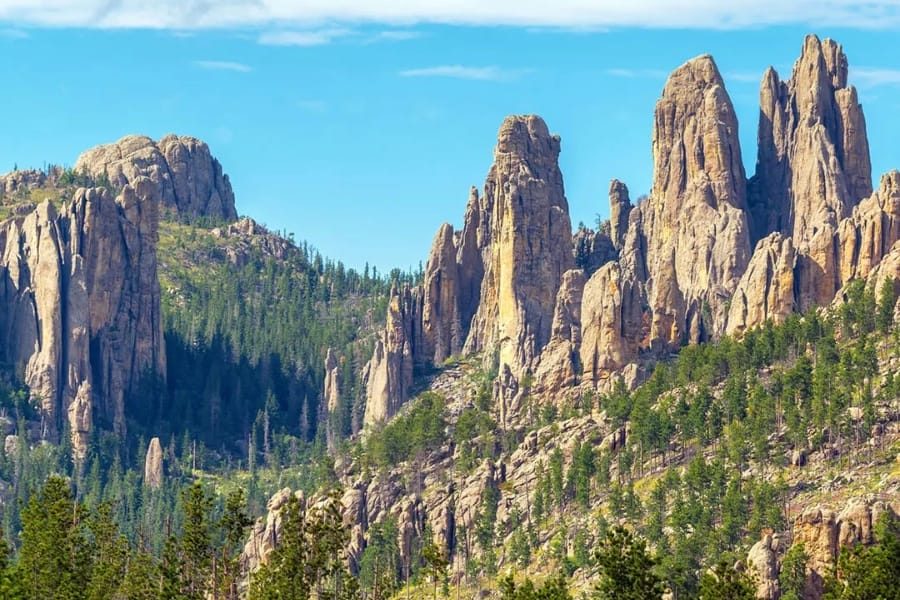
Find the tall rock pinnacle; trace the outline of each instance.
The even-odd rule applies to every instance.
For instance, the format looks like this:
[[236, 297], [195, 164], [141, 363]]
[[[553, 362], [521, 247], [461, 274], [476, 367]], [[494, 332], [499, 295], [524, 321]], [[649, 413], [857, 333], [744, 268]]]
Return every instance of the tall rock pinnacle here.
[[564, 273], [574, 266], [570, 220], [558, 161], [560, 138], [551, 134], [540, 116], [509, 116], [501, 126], [494, 155], [495, 160], [486, 180], [484, 194], [479, 203], [480, 218], [472, 221], [479, 226], [478, 240], [484, 266], [479, 305], [464, 348], [469, 352], [497, 349], [501, 363], [508, 365], [516, 377], [533, 368], [539, 353], [550, 340], [556, 296]]
[[647, 299], [652, 312], [651, 341], [671, 346], [708, 339], [724, 331], [727, 302], [748, 263], [751, 251], [746, 206], [746, 183], [739, 144], [737, 118], [720, 74], [711, 56], [704, 55], [687, 62], [671, 74], [656, 106], [653, 136], [654, 177], [649, 201], [642, 206], [643, 234], [646, 241]]

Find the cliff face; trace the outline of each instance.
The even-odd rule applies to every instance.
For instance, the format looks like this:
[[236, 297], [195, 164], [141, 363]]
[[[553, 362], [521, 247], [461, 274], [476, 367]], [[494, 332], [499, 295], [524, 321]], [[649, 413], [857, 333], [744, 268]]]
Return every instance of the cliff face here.
[[156, 187], [162, 207], [192, 217], [206, 217], [218, 220], [232, 221], [237, 219], [234, 196], [228, 176], [224, 174], [220, 163], [212, 155], [206, 143], [193, 137], [168, 135], [156, 142], [145, 136], [127, 136], [114, 143], [99, 146], [85, 152], [77, 159], [74, 169], [78, 172], [83, 172], [95, 178], [105, 176], [114, 187], [122, 187], [140, 177], [147, 177]]
[[114, 200], [105, 189], [78, 189], [73, 200], [58, 211], [47, 201], [26, 216], [0, 223], [0, 354], [2, 361], [20, 368], [32, 393], [41, 399], [45, 437], [55, 439], [63, 428], [63, 419], [68, 418], [77, 454], [83, 455], [91, 425], [96, 420], [124, 432], [126, 398], [144, 377], [166, 377], [156, 253], [159, 199], [153, 182], [139, 177]]

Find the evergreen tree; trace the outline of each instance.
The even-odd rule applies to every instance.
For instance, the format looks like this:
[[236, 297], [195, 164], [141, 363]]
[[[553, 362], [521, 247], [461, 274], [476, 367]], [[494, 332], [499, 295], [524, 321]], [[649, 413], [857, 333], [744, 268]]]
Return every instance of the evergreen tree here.
[[211, 537], [211, 524], [210, 519], [213, 506], [212, 499], [208, 496], [200, 483], [196, 483], [182, 492], [183, 511], [185, 520], [180, 545], [181, 576], [184, 596], [191, 600], [202, 600], [211, 578], [213, 552]]
[[746, 573], [739, 572], [725, 561], [719, 561], [714, 568], [703, 575], [700, 580], [699, 593], [699, 600], [754, 600], [756, 596], [756, 590]]
[[90, 557], [83, 529], [84, 510], [74, 502], [68, 482], [60, 477], [51, 476], [41, 491], [33, 495], [22, 511], [22, 544], [16, 576], [20, 578], [25, 598], [32, 600], [75, 600], [83, 598], [89, 580], [91, 568]]
[[661, 599], [665, 588], [661, 579], [656, 573], [658, 561], [647, 549], [644, 541], [634, 536], [630, 530], [620, 526], [616, 526], [609, 530], [596, 553], [596, 558], [600, 570], [599, 581], [596, 586], [593, 597], [596, 600], [648, 600]]

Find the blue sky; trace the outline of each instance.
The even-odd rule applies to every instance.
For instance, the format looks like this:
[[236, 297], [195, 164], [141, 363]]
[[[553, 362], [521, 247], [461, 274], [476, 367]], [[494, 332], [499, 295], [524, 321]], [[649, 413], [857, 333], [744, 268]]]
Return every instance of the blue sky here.
[[442, 2], [317, 0], [301, 3], [284, 0], [193, 0], [141, 2], [134, 0], [0, 0], [0, 41], [3, 120], [0, 171], [52, 162], [72, 165], [81, 150], [134, 132], [159, 137], [171, 131], [207, 139], [234, 184], [239, 212], [303, 239], [350, 266], [410, 267], [425, 259], [434, 232], [444, 220], [460, 226], [469, 187], [483, 185], [500, 121], [511, 113], [539, 113], [562, 138], [561, 162], [574, 225], [608, 213], [606, 194], [612, 176], [627, 182], [634, 198], [650, 189], [652, 112], [668, 73], [690, 57], [709, 52], [716, 59], [738, 113], [744, 161], [749, 176], [754, 171], [759, 79], [770, 64], [786, 79], [808, 31], [843, 43], [867, 118], [875, 177], [900, 163], [900, 54], [896, 50], [900, 13], [898, 2], [867, 2], [863, 10], [844, 0], [782, 2], [633, 0], [626, 5], [595, 0], [561, 0], [553, 5], [533, 0], [446, 0]]

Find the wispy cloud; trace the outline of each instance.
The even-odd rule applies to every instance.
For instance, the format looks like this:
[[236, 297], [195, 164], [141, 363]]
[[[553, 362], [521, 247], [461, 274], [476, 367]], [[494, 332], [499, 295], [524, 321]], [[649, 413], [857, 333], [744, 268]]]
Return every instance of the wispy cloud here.
[[370, 41], [404, 41], [423, 37], [423, 32], [412, 30], [386, 30], [379, 32], [370, 38]]
[[656, 79], [664, 79], [668, 76], [668, 72], [664, 70], [650, 69], [618, 68], [610, 68], [605, 72], [609, 75], [614, 77], [629, 78]]
[[850, 76], [851, 82], [861, 87], [900, 86], [900, 69], [890, 68], [864, 67], [857, 67], [850, 70]]
[[277, 31], [265, 32], [260, 35], [258, 40], [260, 44], [275, 46], [291, 46], [310, 47], [330, 44], [338, 39], [347, 37], [354, 34], [353, 30], [346, 28], [330, 28], [326, 29], [291, 31]]
[[0, 0], [0, 21], [17, 25], [64, 26], [95, 28], [178, 28], [187, 29], [255, 27], [287, 30], [310, 23], [403, 24], [496, 25], [559, 28], [641, 27], [648, 28], [736, 29], [773, 25], [833, 26], [860, 28], [885, 29], [900, 26], [900, 3], [894, 0], [731, 0], [727, 2], [708, 0], [630, 0], [626, 2], [571, 0], [558, 0], [552, 3], [540, 0], [380, 0], [218, 0]]
[[30, 37], [29, 32], [19, 29], [9, 28], [0, 29], [0, 38], [6, 39], [17, 40], [26, 39]]
[[495, 66], [477, 67], [458, 65], [444, 65], [421, 68], [402, 70], [399, 75], [403, 77], [437, 77], [484, 81], [507, 81], [519, 78], [529, 70], [522, 69], [503, 69]]
[[228, 61], [202, 60], [192, 62], [197, 67], [209, 70], [213, 70], [239, 72], [245, 73], [254, 70], [250, 66], [243, 63]]

